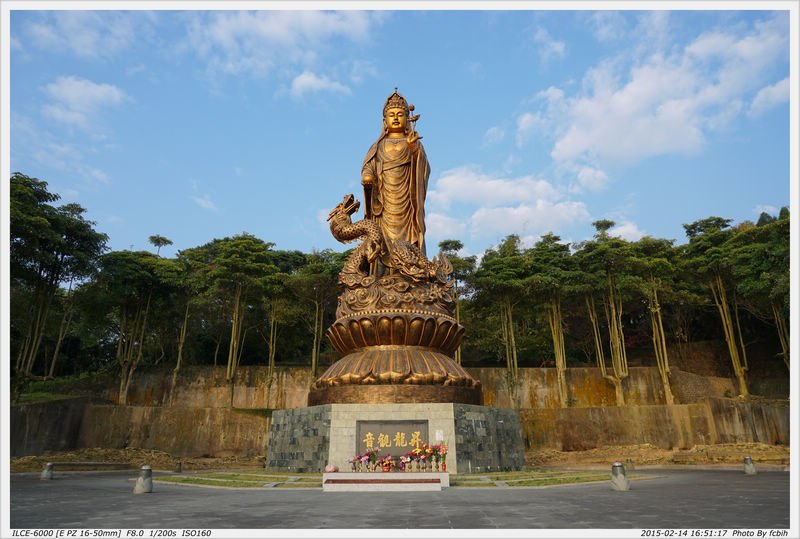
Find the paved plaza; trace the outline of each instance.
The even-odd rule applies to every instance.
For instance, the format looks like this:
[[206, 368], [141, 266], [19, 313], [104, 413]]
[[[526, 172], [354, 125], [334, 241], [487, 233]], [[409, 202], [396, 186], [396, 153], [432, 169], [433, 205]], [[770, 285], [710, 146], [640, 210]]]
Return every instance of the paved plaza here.
[[151, 494], [132, 495], [135, 471], [118, 472], [57, 473], [53, 481], [40, 481], [37, 474], [13, 474], [11, 478], [10, 522], [12, 528], [213, 528], [218, 529], [313, 528], [410, 528], [507, 529], [598, 528], [787, 528], [789, 524], [789, 473], [776, 471], [747, 476], [740, 470], [697, 470], [649, 469], [638, 471], [651, 479], [632, 481], [630, 492], [612, 492], [609, 482], [548, 487], [508, 488], [451, 488], [438, 492], [400, 493], [323, 493], [321, 489], [230, 489], [202, 488], [156, 483]]

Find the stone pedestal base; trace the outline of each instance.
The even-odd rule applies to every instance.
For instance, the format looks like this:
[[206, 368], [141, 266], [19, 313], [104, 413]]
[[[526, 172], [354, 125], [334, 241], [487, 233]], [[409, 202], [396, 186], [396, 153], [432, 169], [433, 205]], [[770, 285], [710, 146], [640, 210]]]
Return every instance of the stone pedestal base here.
[[524, 467], [524, 448], [519, 417], [516, 411], [465, 404], [444, 403], [410, 404], [331, 404], [294, 409], [280, 410], [273, 412], [266, 466], [269, 471], [322, 472], [326, 464], [333, 464], [343, 471], [351, 469], [348, 462], [356, 453], [356, 421], [428, 420], [429, 444], [444, 442], [448, 444], [447, 472], [460, 473], [518, 470]]

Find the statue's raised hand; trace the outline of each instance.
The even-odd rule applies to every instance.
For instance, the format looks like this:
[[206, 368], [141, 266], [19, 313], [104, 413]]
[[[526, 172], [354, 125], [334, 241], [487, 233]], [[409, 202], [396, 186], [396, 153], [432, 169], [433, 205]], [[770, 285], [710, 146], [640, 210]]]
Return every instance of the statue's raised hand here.
[[416, 144], [416, 142], [422, 138], [415, 130], [411, 130], [406, 139], [407, 143], [410, 147], [414, 148]]

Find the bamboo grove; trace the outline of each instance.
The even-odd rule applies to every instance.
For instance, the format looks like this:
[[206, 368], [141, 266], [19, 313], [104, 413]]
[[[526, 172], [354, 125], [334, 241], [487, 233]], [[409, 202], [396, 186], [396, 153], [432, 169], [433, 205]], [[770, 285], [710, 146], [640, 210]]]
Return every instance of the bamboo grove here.
[[[161, 248], [173, 242], [159, 233], [148, 237], [154, 251], [109, 251], [106, 236], [84, 217], [85, 209], [76, 204], [58, 205], [59, 196], [49, 191], [45, 182], [16, 172], [10, 181], [11, 372], [16, 388], [34, 379], [112, 370], [119, 379], [119, 403], [123, 405], [136, 370], [146, 365], [168, 368], [172, 389], [184, 365], [212, 365], [223, 370], [232, 392], [238, 367], [245, 365], [267, 366], [271, 383], [277, 365], [310, 367], [314, 372], [337, 359], [324, 337], [324, 329], [333, 321], [338, 293], [337, 276], [348, 253], [287, 251], [245, 232], [179, 251], [172, 258], [159, 255]], [[511, 396], [517, 395], [520, 367], [551, 367], [561, 405], [571, 405], [566, 378], [569, 366], [595, 367], [613, 385], [618, 405], [625, 405], [625, 385], [630, 363], [658, 367], [667, 403], [673, 402], [669, 354], [683, 345], [699, 341], [718, 341], [741, 396], [749, 395], [748, 373], [754, 348], [789, 372], [789, 211], [784, 207], [776, 217], [763, 212], [756, 222], [733, 223], [728, 219], [713, 216], [686, 225], [684, 242], [647, 237], [631, 242], [611, 235], [613, 221], [596, 220], [594, 237], [571, 245], [550, 232], [528, 247], [512, 234], [478, 258], [458, 255], [464, 246], [457, 240], [444, 240], [439, 246], [453, 263], [457, 294], [456, 314], [469, 333], [455, 359], [468, 367], [505, 367]]]

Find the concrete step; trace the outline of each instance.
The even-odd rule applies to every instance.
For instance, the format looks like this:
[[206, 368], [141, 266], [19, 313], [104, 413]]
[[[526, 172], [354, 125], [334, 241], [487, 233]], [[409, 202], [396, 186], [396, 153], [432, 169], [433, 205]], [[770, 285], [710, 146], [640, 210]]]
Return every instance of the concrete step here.
[[449, 487], [449, 473], [394, 473], [390, 472], [380, 473], [327, 473], [323, 474], [323, 492], [371, 492], [380, 491], [384, 492], [399, 491], [440, 491], [444, 487]]

